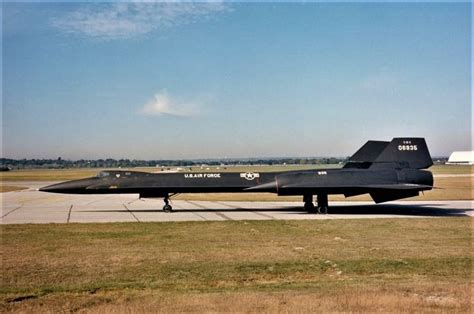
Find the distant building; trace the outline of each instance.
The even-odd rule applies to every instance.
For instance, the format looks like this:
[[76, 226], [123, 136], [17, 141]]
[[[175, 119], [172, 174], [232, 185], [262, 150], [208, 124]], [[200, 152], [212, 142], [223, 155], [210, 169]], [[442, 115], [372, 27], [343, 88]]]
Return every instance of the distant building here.
[[474, 151], [454, 151], [450, 156], [447, 163], [446, 164], [470, 165], [474, 165]]

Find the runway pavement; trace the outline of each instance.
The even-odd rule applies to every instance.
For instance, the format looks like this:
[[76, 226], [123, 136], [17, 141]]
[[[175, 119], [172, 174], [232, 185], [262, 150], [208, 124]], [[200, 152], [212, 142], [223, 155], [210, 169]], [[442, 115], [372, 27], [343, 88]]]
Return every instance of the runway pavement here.
[[35, 190], [40, 186], [48, 185], [48, 182], [28, 182], [30, 189], [21, 191], [2, 193], [1, 216], [1, 224], [38, 223], [73, 223], [112, 222], [186, 221], [207, 221], [242, 220], [331, 219], [384, 218], [408, 218], [454, 216], [474, 216], [473, 201], [400, 201], [376, 205], [371, 202], [331, 202], [329, 214], [325, 215], [310, 214], [302, 210], [302, 202], [258, 202], [214, 201], [188, 201], [180, 200], [172, 201], [174, 212], [165, 214], [161, 209], [163, 205], [162, 200], [154, 199], [138, 200], [136, 195], [74, 195], [43, 193]]

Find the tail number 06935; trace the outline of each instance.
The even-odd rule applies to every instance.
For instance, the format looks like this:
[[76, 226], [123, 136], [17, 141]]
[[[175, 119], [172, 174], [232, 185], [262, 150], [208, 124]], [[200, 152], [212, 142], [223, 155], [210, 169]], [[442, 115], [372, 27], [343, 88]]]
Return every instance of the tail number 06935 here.
[[417, 145], [399, 145], [398, 148], [399, 151], [416, 151], [417, 149]]

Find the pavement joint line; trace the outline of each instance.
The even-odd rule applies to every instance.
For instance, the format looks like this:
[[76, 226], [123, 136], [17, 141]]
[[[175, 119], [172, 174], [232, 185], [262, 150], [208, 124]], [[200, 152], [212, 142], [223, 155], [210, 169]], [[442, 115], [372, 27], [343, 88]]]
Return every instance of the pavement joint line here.
[[183, 209], [182, 208], [179, 204], [179, 202], [180, 202], [182, 201], [176, 200], [174, 201], [170, 199], [170, 204], [171, 204], [173, 208], [175, 208], [179, 210], [179, 209]]
[[113, 195], [108, 197], [107, 197], [94, 200], [91, 201], [84, 204], [85, 205], [90, 205], [96, 202], [103, 201], [109, 199], [113, 197]]
[[200, 205], [193, 201], [185, 201], [188, 203], [199, 208], [200, 209], [206, 209], [206, 208]]
[[71, 203], [69, 210], [67, 219], [67, 223], [71, 222], [70, 221], [71, 213], [73, 206]]
[[26, 203], [29, 203], [40, 200], [45, 200], [51, 197], [50, 195], [48, 196], [44, 196], [33, 198], [29, 198], [25, 200], [22, 200], [18, 203], [21, 203], [22, 206], [27, 205]]
[[[232, 221], [233, 219], [226, 215], [218, 211], [213, 211], [214, 213], [222, 218], [224, 218], [226, 220], [230, 220]], [[186, 201], [189, 203], [201, 209], [208, 209], [200, 205], [195, 202], [191, 201]]]
[[134, 217], [137, 222], [141, 222], [140, 221], [132, 211], [124, 204], [122, 204], [127, 211]]
[[265, 213], [260, 213], [256, 211], [239, 206], [235, 205], [232, 205], [232, 206], [227, 203], [220, 201], [216, 201], [216, 203], [223, 205], [230, 208], [243, 209], [248, 211], [256, 215], [259, 215], [263, 217], [268, 218], [273, 220], [276, 219], [276, 218], [270, 215], [264, 214]]
[[5, 217], [11, 213], [21, 208], [23, 205], [22, 205], [18, 207], [17, 207], [5, 214], [0, 217], [0, 218], [4, 218]]
[[235, 206], [231, 206], [225, 203], [226, 202], [219, 201], [215, 201], [215, 203], [226, 207], [229, 208], [241, 208], [243, 207]]
[[253, 213], [257, 215], [263, 216], [264, 217], [269, 218], [273, 220], [276, 219], [276, 218], [270, 215], [269, 215], [262, 213], [254, 211], [250, 211]]
[[258, 216], [260, 216], [274, 220], [277, 219], [273, 216], [272, 216], [254, 211], [247, 208], [241, 206], [233, 205], [232, 206], [227, 203], [219, 201], [215, 202], [215, 203], [226, 206], [227, 207], [231, 208], [244, 209], [244, 210], [249, 212]]
[[140, 198], [135, 198], [137, 199], [133, 199], [133, 200], [128, 202], [127, 205], [130, 205], [134, 203], [135, 202], [141, 200], [139, 201], [144, 201]]
[[191, 212], [194, 214], [199, 217], [205, 221], [207, 221], [207, 219], [203, 216], [195, 212]]
[[225, 219], [226, 220], [228, 220], [232, 221], [235, 220], [226, 215], [220, 212], [216, 211], [215, 214]]
[[[183, 200], [182, 203], [183, 201], [186, 205], [187, 206], [189, 206], [189, 204], [192, 205], [196, 206], [200, 208], [205, 208], [197, 205], [198, 204], [193, 204], [189, 201]], [[187, 207], [183, 207], [185, 208]]]

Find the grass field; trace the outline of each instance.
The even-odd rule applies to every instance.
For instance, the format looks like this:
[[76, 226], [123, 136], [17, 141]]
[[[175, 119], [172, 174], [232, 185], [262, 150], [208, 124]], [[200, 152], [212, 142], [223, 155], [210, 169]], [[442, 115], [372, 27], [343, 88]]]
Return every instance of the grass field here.
[[295, 311], [426, 311], [430, 310], [470, 312], [473, 252], [471, 244], [472, 218], [444, 218], [440, 219], [400, 219], [317, 221], [253, 221], [153, 223], [32, 225], [2, 225], [2, 264], [1, 311], [51, 312], [89, 310], [104, 312], [115, 311]]

